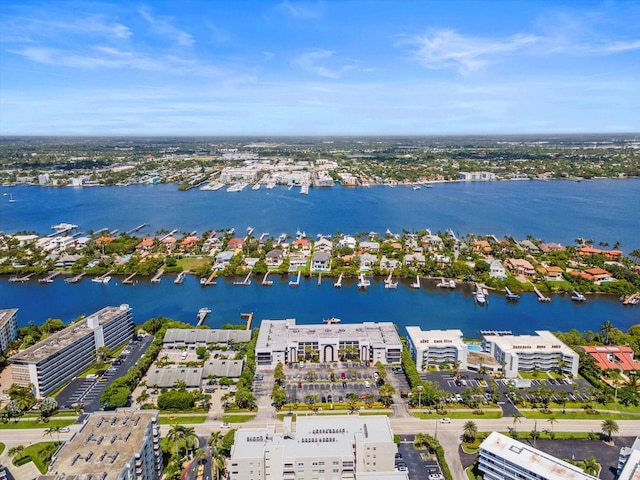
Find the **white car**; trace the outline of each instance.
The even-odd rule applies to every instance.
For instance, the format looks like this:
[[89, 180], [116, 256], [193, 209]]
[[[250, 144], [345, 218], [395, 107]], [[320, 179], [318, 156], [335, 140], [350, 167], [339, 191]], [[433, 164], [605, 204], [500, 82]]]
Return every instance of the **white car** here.
[[446, 417], [440, 420], [440, 423], [451, 423], [451, 419]]
[[227, 422], [225, 422], [220, 425], [220, 428], [231, 428], [231, 424]]
[[60, 430], [61, 433], [66, 433], [70, 432], [70, 428], [68, 427], [62, 427]]

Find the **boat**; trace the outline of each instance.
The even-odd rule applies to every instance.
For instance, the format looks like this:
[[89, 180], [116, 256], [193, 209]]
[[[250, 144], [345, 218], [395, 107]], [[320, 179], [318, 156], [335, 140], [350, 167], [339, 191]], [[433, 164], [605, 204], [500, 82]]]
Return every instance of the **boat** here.
[[78, 228], [78, 225], [67, 223], [59, 223], [59, 224], [51, 226], [51, 229], [54, 230], [60, 231], [61, 230], [69, 230]]
[[174, 281], [174, 284], [181, 284], [183, 281], [185, 277], [185, 272], [180, 272]]
[[358, 280], [357, 286], [359, 289], [363, 289], [363, 290], [369, 287], [371, 282], [369, 281], [371, 280], [366, 279], [362, 273], [359, 277], [359, 282]]
[[243, 183], [236, 183], [227, 188], [226, 192], [241, 192], [249, 184]]
[[261, 186], [260, 183], [257, 183], [252, 186], [252, 190], [259, 190]]
[[204, 307], [200, 308], [197, 315], [198, 325], [202, 324], [202, 323], [211, 312], [211, 309]]
[[476, 302], [481, 305], [484, 305], [486, 302], [486, 297], [483, 289], [476, 284], [476, 288], [474, 293], [474, 297]]
[[575, 290], [573, 290], [572, 293], [571, 300], [577, 302], [584, 302], [586, 301], [586, 297], [582, 294], [579, 292]]
[[97, 277], [92, 278], [92, 282], [97, 283], [101, 283], [105, 284], [109, 282], [111, 279], [111, 277], [107, 275], [103, 276]]
[[450, 280], [449, 281], [449, 287], [450, 289], [454, 289], [456, 288], [456, 284], [454, 280], [452, 279]]
[[440, 282], [436, 284], [437, 287], [442, 288], [449, 288], [449, 282], [442, 278]]
[[396, 281], [393, 281], [385, 283], [385, 289], [397, 289], [398, 285], [398, 282]]
[[322, 322], [324, 324], [339, 324], [341, 321], [341, 319], [334, 317], [332, 317], [328, 319], [323, 319]]
[[415, 185], [411, 188], [413, 188], [413, 190], [420, 190], [421, 188], [419, 185]]
[[432, 184], [426, 184], [425, 187], [428, 188], [433, 188]]
[[10, 199], [9, 197], [9, 203], [15, 203], [16, 201], [17, 200], [13, 199], [11, 192], [9, 195]]
[[305, 183], [306, 184], [302, 184], [301, 187], [300, 194], [307, 195], [309, 192], [309, 185]]
[[505, 287], [505, 296], [506, 300], [511, 301], [517, 301], [520, 299], [520, 295], [514, 293], [510, 291], [511, 290], [507, 287]]
[[202, 285], [202, 286], [206, 285], [207, 279], [206, 277], [202, 277], [201, 279], [200, 277], [200, 285]]

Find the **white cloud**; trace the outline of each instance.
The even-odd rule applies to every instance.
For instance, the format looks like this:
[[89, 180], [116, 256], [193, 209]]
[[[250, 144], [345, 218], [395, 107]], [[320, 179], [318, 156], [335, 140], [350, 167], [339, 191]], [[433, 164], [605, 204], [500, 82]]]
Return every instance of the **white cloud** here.
[[309, 19], [321, 18], [323, 14], [323, 6], [319, 3], [314, 4], [303, 2], [293, 2], [286, 0], [277, 6], [286, 12], [290, 15], [296, 18]]
[[190, 34], [177, 28], [173, 25], [168, 17], [154, 17], [149, 12], [144, 9], [140, 9], [139, 12], [141, 16], [145, 19], [156, 33], [169, 38], [178, 44], [187, 47], [193, 45], [195, 41], [194, 37]]
[[334, 61], [334, 52], [329, 50], [317, 49], [302, 54], [295, 58], [294, 63], [299, 67], [306, 71], [322, 77], [334, 79], [340, 78], [343, 73], [353, 68], [351, 65], [331, 66], [326, 65], [329, 63], [337, 63]]

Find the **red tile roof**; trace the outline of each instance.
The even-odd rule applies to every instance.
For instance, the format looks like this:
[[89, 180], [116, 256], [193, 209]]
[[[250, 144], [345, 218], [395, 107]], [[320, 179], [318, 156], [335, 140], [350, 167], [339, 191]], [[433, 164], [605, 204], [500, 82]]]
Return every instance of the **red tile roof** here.
[[640, 363], [633, 360], [633, 350], [627, 346], [581, 346], [583, 350], [594, 358], [598, 366], [602, 369], [620, 369], [624, 371], [640, 370]]

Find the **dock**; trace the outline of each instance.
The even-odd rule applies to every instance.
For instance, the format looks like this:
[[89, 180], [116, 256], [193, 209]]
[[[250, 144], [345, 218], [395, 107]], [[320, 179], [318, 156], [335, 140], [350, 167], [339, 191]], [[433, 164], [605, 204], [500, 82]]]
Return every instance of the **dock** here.
[[534, 287], [534, 291], [536, 294], [540, 302], [550, 302], [552, 298], [544, 296], [538, 289], [537, 287]]
[[174, 284], [182, 284], [186, 275], [186, 273], [184, 272], [180, 272], [174, 281]]
[[385, 289], [397, 289], [398, 284], [397, 280], [395, 283], [392, 279], [392, 273], [394, 272], [390, 272], [387, 278], [384, 282]]
[[253, 316], [253, 313], [241, 313], [241, 317], [242, 319], [246, 319], [247, 323], [247, 325], [246, 330], [250, 330], [251, 328]]
[[85, 274], [83, 273], [81, 273], [77, 275], [67, 279], [65, 279], [65, 282], [69, 284], [76, 283], [77, 283], [82, 279]]
[[61, 272], [57, 271], [53, 271], [55, 272], [50, 272], [47, 276], [38, 280], [39, 283], [52, 283], [55, 278], [60, 275]]
[[147, 224], [145, 223], [142, 224], [126, 232], [127, 235], [131, 235], [131, 234], [136, 232], [147, 226]]
[[133, 279], [137, 274], [138, 273], [134, 273], [130, 275], [123, 281], [123, 285], [132, 285], [134, 284]]
[[512, 293], [508, 287], [505, 287], [505, 298], [510, 301], [517, 301], [520, 297], [520, 295], [513, 293]]
[[357, 284], [358, 288], [358, 289], [363, 290], [367, 289], [370, 285], [371, 284], [370, 280], [366, 279], [363, 273], [359, 276], [359, 280]]
[[269, 272], [267, 271], [264, 276], [262, 282], [261, 281], [262, 286], [271, 286], [273, 285], [273, 281], [268, 279]]
[[214, 271], [206, 280], [203, 285], [205, 286], [209, 286], [211, 285], [215, 286], [216, 284], [217, 275], [217, 271]]
[[635, 293], [633, 294], [622, 298], [623, 305], [635, 305], [639, 303], [640, 303], [640, 293]]
[[34, 274], [32, 273], [28, 274], [28, 275], [21, 277], [14, 276], [9, 279], [10, 284], [11, 283], [15, 283], [19, 282], [20, 283], [24, 283], [28, 281]]
[[292, 287], [298, 287], [300, 283], [301, 273], [300, 269], [298, 272], [297, 279], [294, 281], [289, 281], [289, 286]]
[[340, 273], [338, 280], [334, 283], [334, 287], [337, 288], [341, 288], [342, 284], [343, 277], [343, 273]]
[[151, 280], [152, 285], [153, 284], [157, 284], [160, 283], [161, 279], [162, 276], [164, 272], [163, 269], [159, 269]]
[[419, 274], [416, 278], [416, 282], [411, 283], [411, 288], [415, 289], [419, 289], [421, 288], [420, 283], [420, 279]]
[[248, 286], [252, 283], [251, 282], [250, 278], [252, 273], [250, 272], [249, 272], [246, 277], [243, 281], [235, 281], [234, 280], [233, 285], [240, 286]]
[[318, 278], [318, 286], [321, 286], [322, 280], [322, 272], [320, 272]]
[[206, 308], [202, 308], [198, 311], [197, 318], [197, 326], [201, 326], [211, 311], [210, 309], [205, 307]]

